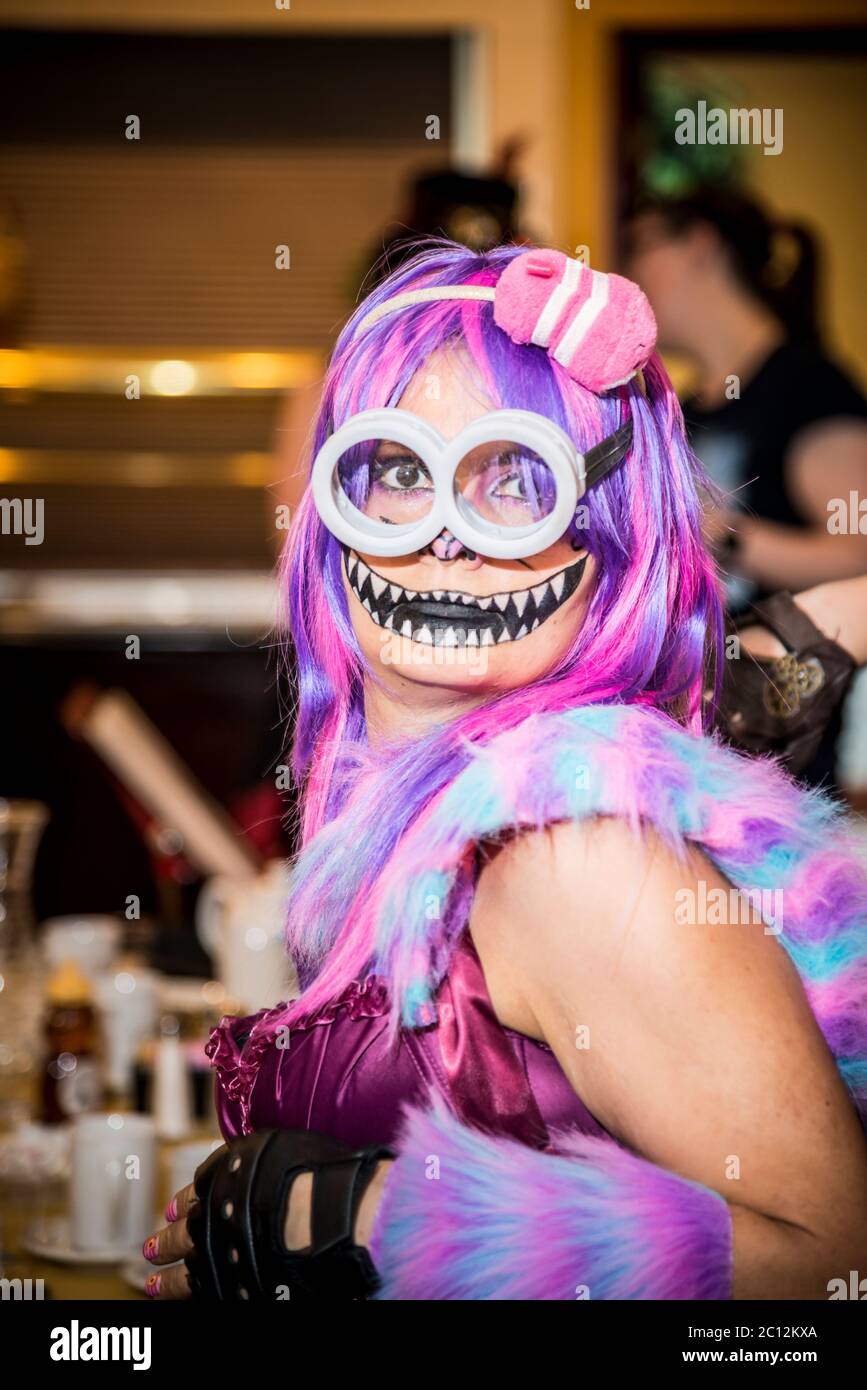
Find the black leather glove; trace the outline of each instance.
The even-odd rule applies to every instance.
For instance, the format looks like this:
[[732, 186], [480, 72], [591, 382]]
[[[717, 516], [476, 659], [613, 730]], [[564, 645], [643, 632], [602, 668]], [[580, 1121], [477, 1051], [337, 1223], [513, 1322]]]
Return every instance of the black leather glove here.
[[[197, 1170], [195, 1180], [196, 1201], [186, 1217], [195, 1253], [186, 1259], [194, 1299], [271, 1301], [289, 1299], [361, 1300], [373, 1296], [379, 1281], [368, 1251], [355, 1243], [353, 1231], [359, 1203], [380, 1160], [395, 1157], [384, 1147], [353, 1148], [320, 1133], [297, 1130], [266, 1130], [234, 1140], [211, 1155]], [[311, 1247], [289, 1252], [284, 1243], [284, 1219], [293, 1178], [305, 1171], [313, 1172]]]

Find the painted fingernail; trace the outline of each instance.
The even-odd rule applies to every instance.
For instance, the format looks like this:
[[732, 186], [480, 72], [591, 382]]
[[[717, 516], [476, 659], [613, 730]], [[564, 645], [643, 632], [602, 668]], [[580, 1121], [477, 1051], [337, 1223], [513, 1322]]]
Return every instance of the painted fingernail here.
[[149, 1261], [155, 1259], [158, 1253], [159, 1247], [159, 1241], [157, 1236], [152, 1236], [144, 1243], [142, 1251], [144, 1258]]
[[177, 1218], [178, 1214], [177, 1207], [177, 1199], [176, 1196], [171, 1199], [166, 1208], [165, 1213], [165, 1218], [169, 1223], [173, 1223]]
[[145, 1287], [145, 1291], [148, 1296], [153, 1298], [159, 1296], [161, 1281], [161, 1274], [155, 1274], [148, 1277]]

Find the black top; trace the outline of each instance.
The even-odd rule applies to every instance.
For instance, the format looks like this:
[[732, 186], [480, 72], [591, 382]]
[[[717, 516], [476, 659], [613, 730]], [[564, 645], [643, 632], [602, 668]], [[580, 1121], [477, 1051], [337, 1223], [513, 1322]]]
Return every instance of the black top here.
[[714, 480], [732, 497], [732, 503], [759, 517], [800, 528], [810, 525], [786, 487], [785, 461], [796, 436], [816, 422], [844, 417], [867, 418], [867, 401], [852, 380], [819, 349], [806, 343], [786, 342], [774, 350], [750, 381], [741, 387], [740, 397], [705, 411], [693, 398], [686, 401], [683, 408], [692, 447]]

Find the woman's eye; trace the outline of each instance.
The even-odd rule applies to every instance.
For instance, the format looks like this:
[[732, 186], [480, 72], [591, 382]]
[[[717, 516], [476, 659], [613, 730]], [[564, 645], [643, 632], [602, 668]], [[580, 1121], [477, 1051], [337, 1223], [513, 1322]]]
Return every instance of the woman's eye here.
[[526, 494], [523, 479], [516, 473], [502, 476], [497, 479], [493, 490], [496, 496], [510, 498], [518, 500], [526, 500]]
[[420, 460], [410, 457], [404, 458], [392, 458], [377, 461], [375, 469], [375, 480], [378, 485], [398, 491], [407, 491], [428, 488], [432, 486], [430, 475]]

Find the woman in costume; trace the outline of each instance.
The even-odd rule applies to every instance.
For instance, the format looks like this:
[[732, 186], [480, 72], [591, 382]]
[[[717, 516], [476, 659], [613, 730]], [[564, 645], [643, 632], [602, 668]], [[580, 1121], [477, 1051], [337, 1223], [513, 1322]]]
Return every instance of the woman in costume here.
[[449, 244], [428, 250], [379, 285], [341, 333], [324, 386], [310, 486], [288, 542], [286, 580], [299, 676], [295, 766], [304, 783], [303, 842], [293, 876], [288, 935], [303, 990], [294, 1002], [221, 1024], [210, 1040], [225, 1147], [210, 1158], [146, 1246], [155, 1297], [465, 1299], [819, 1298], [867, 1258], [867, 885], [836, 807], [768, 762], [739, 755], [706, 734], [707, 690], [719, 685], [723, 628], [716, 573], [702, 541], [700, 492], [707, 484], [685, 441], [681, 411], [654, 349], [654, 317], [638, 287], [552, 252], [505, 247], [480, 256]]

